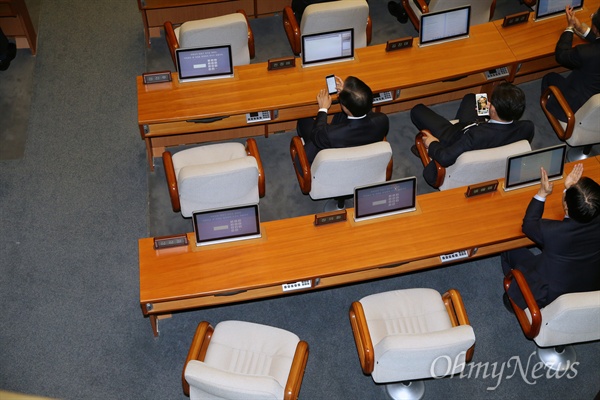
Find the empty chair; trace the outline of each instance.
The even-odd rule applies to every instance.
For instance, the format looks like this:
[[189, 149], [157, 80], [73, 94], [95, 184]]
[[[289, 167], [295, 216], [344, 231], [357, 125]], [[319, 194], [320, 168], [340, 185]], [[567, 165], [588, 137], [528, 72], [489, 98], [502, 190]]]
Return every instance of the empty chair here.
[[[574, 113], [558, 87], [554, 86], [549, 86], [542, 95], [540, 101], [541, 106], [552, 127], [559, 139], [567, 143], [571, 147], [567, 153], [567, 161], [575, 161], [586, 158], [589, 154], [593, 145], [600, 143], [600, 93], [595, 95], [590, 98]], [[562, 121], [556, 118], [547, 108], [547, 103], [553, 95], [567, 117], [567, 121]]]
[[339, 209], [344, 208], [344, 198], [353, 195], [355, 187], [373, 183], [378, 183], [391, 179], [393, 163], [391, 147], [387, 140], [360, 146], [341, 148], [335, 148], [320, 150], [311, 165], [308, 161], [301, 138], [296, 136], [292, 138], [290, 146], [290, 153], [298, 181], [303, 194], [309, 194], [313, 200], [332, 198], [338, 199], [337, 205]]
[[255, 52], [253, 33], [244, 10], [239, 10], [238, 12], [221, 16], [199, 20], [189, 21], [184, 23], [175, 29], [170, 21], [165, 22], [164, 26], [166, 39], [173, 62], [176, 67], [176, 61], [175, 50], [179, 48], [189, 48], [210, 46], [230, 44], [232, 48], [232, 61], [234, 66], [241, 65], [245, 65], [250, 63], [250, 59], [254, 58]]
[[294, 54], [299, 55], [301, 51], [301, 36], [311, 34], [338, 30], [350, 28], [354, 28], [354, 48], [366, 47], [371, 41], [372, 28], [368, 5], [366, 0], [339, 0], [328, 2], [308, 5], [305, 10], [299, 25], [290, 6], [286, 6], [283, 11], [283, 22], [285, 31]]
[[436, 165], [437, 171], [437, 178], [434, 187], [444, 190], [488, 181], [504, 177], [506, 166], [506, 161], [509, 156], [532, 150], [530, 144], [526, 139], [506, 145], [494, 148], [468, 151], [460, 155], [454, 164], [445, 168], [435, 161], [429, 158], [423, 142], [423, 134], [420, 132], [415, 139], [415, 143], [424, 167], [433, 161]]
[[255, 140], [251, 138], [246, 141], [246, 146], [236, 142], [214, 144], [196, 147], [180, 151], [172, 155], [167, 150], [162, 155], [173, 212], [181, 211], [182, 217], [190, 217], [194, 211], [238, 205], [258, 203], [260, 197], [265, 195], [265, 184], [263, 167]]
[[424, 392], [424, 383], [420, 380], [433, 377], [437, 378], [461, 372], [472, 357], [475, 340], [474, 331], [471, 327], [459, 292], [453, 289], [442, 295], [435, 290], [418, 288], [391, 291], [367, 296], [351, 305], [349, 313], [350, 321], [361, 366], [364, 373], [369, 374], [376, 383], [385, 383], [387, 393], [394, 399], [420, 398]]
[[224, 321], [217, 324], [214, 328], [204, 320], [198, 326], [187, 356], [182, 375], [183, 392], [192, 400], [211, 399], [262, 400], [266, 399], [281, 400], [297, 400], [302, 382], [309, 352], [307, 342], [299, 340], [298, 336], [288, 331], [279, 328], [242, 321]]
[[528, 308], [522, 309], [509, 297], [513, 309], [525, 336], [535, 342], [538, 347], [537, 352], [541, 361], [551, 370], [564, 371], [572, 367], [576, 359], [576, 352], [571, 344], [597, 340], [600, 340], [600, 291], [583, 292], [563, 294], [541, 309], [537, 304], [529, 286], [521, 271], [514, 269], [504, 277], [504, 287], [507, 294], [511, 285], [516, 283], [526, 302]]
[[480, 0], [476, 1], [454, 0], [431, 0], [428, 5], [425, 0], [402, 0], [402, 4], [407, 13], [409, 18], [415, 29], [420, 30], [420, 18], [422, 14], [433, 12], [437, 12], [454, 8], [467, 5], [471, 5], [470, 25], [475, 25], [485, 23], [492, 20], [494, 13], [496, 4], [496, 0]]

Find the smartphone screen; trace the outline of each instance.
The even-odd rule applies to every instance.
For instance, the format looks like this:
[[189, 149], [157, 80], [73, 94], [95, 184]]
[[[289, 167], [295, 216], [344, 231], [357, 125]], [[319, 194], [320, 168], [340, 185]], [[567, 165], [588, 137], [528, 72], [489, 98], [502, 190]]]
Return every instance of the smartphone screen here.
[[477, 116], [488, 116], [489, 114], [489, 105], [488, 101], [487, 94], [483, 93], [479, 94], [475, 94], [476, 98]]
[[330, 94], [337, 94], [337, 90], [335, 76], [333, 75], [329, 75], [326, 77], [326, 81], [329, 95]]

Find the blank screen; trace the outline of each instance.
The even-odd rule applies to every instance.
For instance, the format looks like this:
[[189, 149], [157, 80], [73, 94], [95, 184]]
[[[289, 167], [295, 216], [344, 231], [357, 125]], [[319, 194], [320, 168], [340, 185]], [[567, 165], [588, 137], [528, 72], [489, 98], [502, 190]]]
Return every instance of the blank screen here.
[[543, 167], [547, 172], [550, 179], [557, 179], [561, 177], [563, 173], [566, 145], [559, 145], [522, 154], [517, 156], [509, 157], [507, 166], [506, 187], [508, 189], [536, 184], [541, 181], [541, 175], [540, 168]]

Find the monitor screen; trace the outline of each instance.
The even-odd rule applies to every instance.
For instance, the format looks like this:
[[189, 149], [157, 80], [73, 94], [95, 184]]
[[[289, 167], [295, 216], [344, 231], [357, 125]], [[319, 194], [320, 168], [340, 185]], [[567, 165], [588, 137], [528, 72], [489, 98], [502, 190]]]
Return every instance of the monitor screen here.
[[575, 10], [583, 8], [583, 0], [538, 0], [535, 9], [535, 20], [537, 20], [559, 15], [564, 15], [566, 6], [571, 5]]
[[197, 246], [236, 241], [261, 237], [258, 204], [247, 205], [193, 212], [192, 217]]
[[348, 29], [312, 34], [302, 36], [302, 46], [301, 53], [303, 66], [310, 66], [342, 61], [354, 60], [354, 31], [352, 27]]
[[354, 193], [354, 220], [359, 221], [417, 210], [416, 209], [416, 185], [417, 181], [416, 177], [409, 177], [376, 184], [367, 185], [355, 188]]
[[532, 151], [508, 157], [505, 178], [505, 190], [511, 190], [533, 185], [538, 184], [541, 180], [541, 175], [540, 168], [544, 167], [548, 174], [549, 180], [554, 180], [562, 178], [563, 174], [566, 150], [566, 144], [559, 145]]
[[215, 46], [199, 48], [184, 48], [176, 49], [177, 70], [180, 82], [198, 81], [201, 80], [233, 77], [233, 69], [231, 45], [224, 45], [222, 46]]
[[423, 46], [455, 40], [469, 37], [470, 17], [471, 7], [468, 5], [460, 7], [432, 13], [425, 13], [421, 15], [419, 37], [419, 46]]

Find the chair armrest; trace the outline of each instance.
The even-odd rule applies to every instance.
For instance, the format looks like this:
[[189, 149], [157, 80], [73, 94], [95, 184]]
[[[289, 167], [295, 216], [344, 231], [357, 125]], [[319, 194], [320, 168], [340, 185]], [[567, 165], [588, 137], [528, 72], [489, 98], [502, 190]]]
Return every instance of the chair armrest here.
[[[290, 144], [290, 153], [295, 172], [302, 192], [304, 194], [309, 194], [311, 187], [311, 169], [304, 148], [301, 138], [298, 136], [294, 136]], [[295, 162], [297, 158], [299, 165]]]
[[300, 341], [297, 346], [288, 378], [284, 391], [284, 400], [297, 400], [301, 386], [307, 362], [309, 352], [308, 347], [308, 343], [304, 341]]
[[[564, 141], [568, 140], [572, 135], [575, 124], [575, 115], [558, 87], [554, 86], [549, 86], [542, 95], [540, 99], [540, 104], [553, 129], [559, 138]], [[567, 127], [564, 129], [557, 118], [547, 110], [547, 103], [553, 94], [567, 118]]]
[[241, 14], [245, 17], [248, 29], [248, 41], [249, 55], [252, 60], [255, 56], [255, 44], [253, 32], [246, 13], [244, 9], [240, 9], [236, 11]]
[[368, 46], [371, 42], [372, 36], [372, 20], [369, 14], [367, 19], [366, 34], [366, 42]]
[[209, 343], [210, 343], [214, 329], [208, 322], [202, 320], [198, 325], [194, 336], [183, 368], [182, 377], [182, 381], [183, 391], [186, 396], [189, 396], [189, 385], [185, 378], [185, 370], [189, 361], [193, 360], [204, 361]]
[[258, 168], [258, 179], [259, 197], [264, 197], [265, 193], [265, 176], [263, 167], [257, 145], [256, 140], [252, 138], [248, 138], [246, 142], [246, 151], [248, 155], [254, 157], [256, 160]]
[[349, 312], [349, 316], [355, 342], [362, 370], [366, 374], [372, 374], [374, 367], [374, 349], [363, 308], [361, 302], [352, 302]]
[[430, 12], [428, 5], [424, 0], [402, 0], [402, 5], [408, 16], [411, 22], [418, 32], [420, 28], [420, 20], [415, 13], [409, 3], [411, 1], [418, 7], [422, 14]]
[[172, 206], [173, 212], [179, 212], [181, 208], [180, 203], [179, 197], [177, 180], [175, 174], [171, 153], [167, 151], [162, 154], [163, 161], [163, 165], [165, 170], [165, 174], [168, 186], [168, 190]]
[[540, 309], [532, 293], [526, 280], [521, 271], [513, 269], [504, 277], [504, 289], [508, 296], [508, 291], [513, 281], [516, 281], [518, 287], [525, 300], [526, 304], [531, 316], [531, 323], [524, 310], [517, 306], [515, 302], [509, 297], [510, 302], [517, 318], [525, 335], [529, 339], [533, 339], [538, 335], [542, 322], [542, 318]]
[[490, 9], [489, 21], [492, 21], [495, 11], [496, 5], [496, 0], [493, 0], [491, 4]]
[[[442, 296], [445, 306], [453, 326], [466, 325], [470, 325], [470, 324], [462, 298], [459, 292], [454, 289], [450, 289]], [[470, 362], [472, 358], [475, 344], [467, 350], [465, 362]]]
[[431, 133], [427, 130], [422, 130], [416, 135], [415, 140], [415, 145], [418, 151], [423, 167], [427, 167], [428, 164], [433, 161], [435, 164], [437, 172], [436, 180], [433, 186], [438, 189], [443, 183], [445, 178], [446, 169], [440, 165], [437, 161], [431, 159], [428, 154], [427, 150], [423, 141], [424, 133], [425, 132]]
[[175, 66], [177, 65], [175, 51], [179, 48], [179, 44], [174, 32], [174, 29], [172, 24], [169, 20], [164, 23], [165, 36], [167, 43], [173, 62]]
[[283, 10], [283, 16], [282, 16], [284, 28], [293, 52], [297, 57], [301, 51], [300, 38], [301, 40], [300, 28], [294, 13], [290, 6], [286, 6]]
[[[391, 179], [393, 170], [393, 153], [391, 157], [386, 169], [386, 181], [388, 181]], [[383, 140], [387, 142], [387, 135]]]

